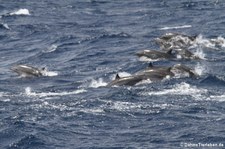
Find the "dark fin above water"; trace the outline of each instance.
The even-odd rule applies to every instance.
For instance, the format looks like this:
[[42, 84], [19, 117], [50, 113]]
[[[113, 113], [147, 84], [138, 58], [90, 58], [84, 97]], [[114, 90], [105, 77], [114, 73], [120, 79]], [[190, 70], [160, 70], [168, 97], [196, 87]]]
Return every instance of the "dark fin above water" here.
[[150, 68], [154, 67], [153, 66], [152, 62], [150, 62], [148, 66]]
[[115, 79], [118, 80], [116, 79], [120, 79], [120, 76], [117, 74]]
[[172, 49], [170, 49], [165, 53], [169, 54], [172, 54]]

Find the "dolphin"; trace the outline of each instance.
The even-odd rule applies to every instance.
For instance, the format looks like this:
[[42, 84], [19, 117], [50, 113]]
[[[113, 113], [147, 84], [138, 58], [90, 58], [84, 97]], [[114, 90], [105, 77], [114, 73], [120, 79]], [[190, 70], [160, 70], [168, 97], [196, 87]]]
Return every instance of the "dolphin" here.
[[177, 48], [184, 48], [184, 47], [186, 48], [191, 46], [191, 44], [192, 46], [195, 40], [196, 40], [197, 36], [190, 36], [182, 34], [176, 33], [166, 33], [166, 34], [160, 37], [155, 39], [155, 42], [159, 45], [161, 49], [165, 49], [165, 50]]
[[171, 72], [172, 72], [177, 75], [187, 75], [189, 77], [195, 78], [200, 76], [192, 69], [184, 65], [180, 64], [177, 64], [175, 65], [171, 68]]
[[145, 78], [141, 75], [136, 75], [124, 77], [120, 77], [117, 73], [115, 80], [114, 80], [107, 85], [107, 86], [111, 87], [112, 86], [132, 86], [143, 80]]
[[13, 71], [19, 74], [20, 76], [25, 77], [39, 77], [44, 76], [44, 74], [45, 68], [41, 68], [41, 69], [26, 65], [18, 65], [14, 66], [10, 69]]
[[148, 66], [145, 70], [137, 72], [136, 74], [141, 74], [150, 75], [148, 74], [152, 75], [155, 74], [157, 76], [167, 77], [168, 76], [173, 77], [174, 75], [175, 74], [171, 72], [172, 67], [168, 67], [164, 66], [165, 67], [161, 66], [153, 66], [152, 62], [151, 64], [150, 62]]
[[166, 34], [161, 36], [159, 39], [161, 39], [165, 41], [168, 41], [176, 37], [182, 38], [186, 38], [190, 40], [190, 41], [194, 41], [197, 37], [198, 36], [191, 36], [183, 34], [177, 33], [166, 33]]
[[175, 58], [175, 57], [172, 52], [172, 49], [171, 49], [166, 52], [162, 51], [150, 50], [144, 50], [136, 53], [137, 56], [140, 57], [145, 57], [149, 58], [153, 60], [160, 59], [171, 59]]

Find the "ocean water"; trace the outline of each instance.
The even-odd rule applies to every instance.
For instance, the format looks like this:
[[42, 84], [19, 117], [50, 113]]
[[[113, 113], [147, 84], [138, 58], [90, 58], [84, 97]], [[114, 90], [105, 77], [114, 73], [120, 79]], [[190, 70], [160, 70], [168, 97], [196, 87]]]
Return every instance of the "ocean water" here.
[[[86, 148], [162, 148], [174, 149], [185, 148], [225, 148], [225, 35], [225, 1], [221, 0], [125, 0], [121, 1], [117, 0], [37, 0], [0, 0], [0, 149], [63, 149]], [[194, 36], [198, 34], [195, 54], [199, 56], [204, 60], [156, 61], [155, 65], [169, 66], [178, 63], [184, 64], [194, 69], [201, 76], [197, 78], [172, 78], [157, 82], [146, 82], [130, 87], [107, 87], [106, 85], [113, 80], [117, 73], [121, 75], [129, 75], [147, 67], [148, 62], [142, 61], [135, 56], [136, 52], [143, 49], [152, 49], [159, 50], [159, 46], [155, 43], [154, 39], [170, 32], [180, 33]], [[21, 78], [9, 69], [16, 64], [25, 64], [37, 67], [47, 67], [46, 76], [37, 78]], [[212, 44], [211, 40], [220, 41], [220, 44]]]

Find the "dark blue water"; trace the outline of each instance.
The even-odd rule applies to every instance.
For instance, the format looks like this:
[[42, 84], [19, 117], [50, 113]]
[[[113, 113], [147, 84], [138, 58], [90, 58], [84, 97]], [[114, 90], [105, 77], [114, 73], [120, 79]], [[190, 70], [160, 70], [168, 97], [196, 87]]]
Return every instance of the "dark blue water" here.
[[[212, 148], [224, 148], [225, 144], [225, 64], [225, 45], [216, 46], [208, 44], [209, 39], [216, 39], [224, 41], [225, 33], [225, 0], [175, 0], [171, 1], [159, 0], [125, 0], [121, 1], [97, 0], [40, 0], [36, 1], [16, 0], [0, 0], [0, 133], [0, 149], [50, 149], [61, 148], [65, 149], [82, 148], [183, 148], [188, 144], [190, 149], [197, 144], [199, 148], [204, 148], [199, 144], [212, 143], [218, 146]], [[154, 64], [168, 66], [178, 63], [182, 63], [197, 70], [201, 76], [197, 79], [187, 78], [175, 78], [153, 83], [145, 83], [130, 87], [105, 87], [113, 79], [117, 73], [130, 74], [145, 68], [148, 64], [139, 60], [134, 53], [142, 49], [160, 49], [153, 39], [169, 32], [176, 32], [191, 35], [200, 35], [199, 42], [202, 46], [198, 47], [200, 51], [199, 55], [203, 56], [206, 60], [196, 61], [159, 61]], [[48, 76], [28, 79], [19, 77], [9, 69], [16, 64], [26, 64], [38, 67], [48, 67]]]

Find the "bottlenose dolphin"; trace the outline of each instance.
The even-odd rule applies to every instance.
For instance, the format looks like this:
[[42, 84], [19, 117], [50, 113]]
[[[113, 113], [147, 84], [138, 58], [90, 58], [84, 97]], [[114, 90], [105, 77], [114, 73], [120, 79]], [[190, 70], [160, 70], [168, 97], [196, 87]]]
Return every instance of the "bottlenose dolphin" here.
[[15, 66], [14, 66], [10, 69], [12, 70], [20, 75], [20, 76], [25, 77], [37, 77], [44, 76], [44, 74], [45, 68], [43, 68], [41, 69], [30, 66], [24, 65], [17, 65]]
[[140, 57], [144, 57], [149, 58], [153, 60], [160, 59], [171, 59], [175, 58], [175, 57], [172, 52], [172, 49], [171, 49], [166, 52], [162, 51], [150, 50], [144, 50], [136, 53], [137, 56]]

